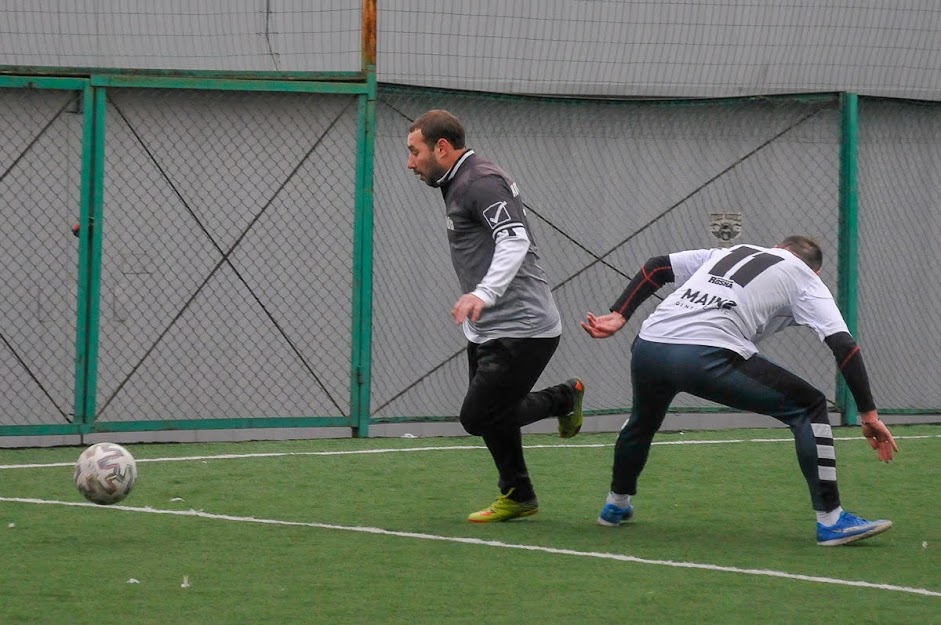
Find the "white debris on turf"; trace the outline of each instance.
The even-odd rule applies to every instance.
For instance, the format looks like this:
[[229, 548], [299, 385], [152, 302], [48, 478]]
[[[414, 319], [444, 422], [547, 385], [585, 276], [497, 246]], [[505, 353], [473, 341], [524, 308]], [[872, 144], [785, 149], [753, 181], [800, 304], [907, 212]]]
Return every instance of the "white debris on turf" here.
[[134, 578], [130, 578], [127, 580], [127, 584], [140, 584], [140, 582], [138, 579]]
[[188, 581], [188, 576], [184, 576], [181, 584], [181, 588], [189, 588], [190, 586], [189, 579]]

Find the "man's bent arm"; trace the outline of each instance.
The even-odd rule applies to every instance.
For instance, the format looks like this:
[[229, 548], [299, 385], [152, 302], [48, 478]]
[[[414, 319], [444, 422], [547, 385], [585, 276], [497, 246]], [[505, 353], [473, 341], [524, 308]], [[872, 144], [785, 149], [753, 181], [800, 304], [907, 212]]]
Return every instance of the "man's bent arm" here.
[[621, 314], [625, 319], [629, 319], [639, 306], [650, 297], [664, 284], [675, 281], [675, 277], [669, 256], [665, 255], [649, 258], [639, 272], [634, 276], [621, 295], [609, 310]]
[[872, 396], [869, 380], [860, 350], [852, 335], [847, 332], [840, 332], [825, 338], [825, 342], [831, 350], [835, 358], [837, 365], [847, 384], [856, 402], [858, 410], [862, 413], [874, 411], [875, 406]]

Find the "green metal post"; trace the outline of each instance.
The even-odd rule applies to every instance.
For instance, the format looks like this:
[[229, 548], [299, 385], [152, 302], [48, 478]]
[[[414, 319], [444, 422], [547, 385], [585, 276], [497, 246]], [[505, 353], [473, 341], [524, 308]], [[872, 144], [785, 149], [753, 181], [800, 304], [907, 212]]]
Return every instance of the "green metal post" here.
[[352, 349], [351, 394], [351, 416], [353, 436], [367, 438], [370, 418], [372, 297], [373, 239], [373, 179], [376, 118], [375, 110], [377, 89], [376, 78], [377, 0], [364, 0], [362, 4], [361, 31], [362, 74], [365, 79], [366, 93], [359, 97], [358, 108], [357, 138], [356, 205], [354, 228]]
[[[837, 300], [851, 334], [855, 337], [857, 333], [858, 236], [858, 205], [857, 186], [858, 164], [858, 95], [854, 93], [842, 93], [840, 97], [841, 128], [839, 208], [839, 247]], [[836, 402], [842, 413], [842, 424], [853, 425], [857, 424], [858, 411], [854, 400], [841, 374], [837, 371]]]
[[86, 432], [92, 431], [96, 401], [102, 247], [106, 95], [104, 89], [90, 87], [85, 90], [85, 143], [83, 147], [82, 208], [81, 242], [80, 246], [78, 330], [81, 358], [76, 357], [76, 421], [82, 424], [81, 431]]
[[360, 97], [358, 112], [358, 129], [356, 211], [354, 230], [352, 357], [351, 413], [354, 436], [367, 437], [370, 415], [372, 296], [373, 250], [373, 185], [376, 90], [375, 67], [368, 70], [367, 79], [369, 87], [367, 95]]
[[90, 228], [93, 201], [92, 194], [94, 172], [95, 90], [87, 82], [82, 92], [83, 121], [81, 182], [80, 197], [78, 269], [74, 391], [74, 418], [76, 423], [88, 423], [90, 416], [86, 411], [87, 371], [89, 357], [88, 352], [88, 338], [89, 324], [87, 318], [89, 307]]

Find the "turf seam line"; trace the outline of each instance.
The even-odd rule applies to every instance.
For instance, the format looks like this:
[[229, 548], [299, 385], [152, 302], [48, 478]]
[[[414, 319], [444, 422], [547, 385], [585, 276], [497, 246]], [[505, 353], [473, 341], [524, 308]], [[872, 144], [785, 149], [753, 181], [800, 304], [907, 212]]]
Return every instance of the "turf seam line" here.
[[[365, 449], [361, 450], [312, 451], [300, 452], [264, 452], [240, 454], [228, 454], [149, 458], [134, 458], [138, 463], [196, 461], [286, 457], [293, 456], [332, 456], [437, 451], [486, 450], [484, 445], [460, 445], [454, 446]], [[754, 439], [702, 440], [670, 441], [654, 441], [652, 445], [696, 445], [793, 442], [793, 438], [760, 438]], [[597, 444], [548, 444], [524, 445], [524, 449], [539, 449], [608, 448], [613, 447], [613, 443], [601, 443]], [[0, 465], [0, 470], [63, 467], [73, 467], [75, 462], [57, 462], [55, 463], [33, 463]], [[896, 436], [894, 440], [904, 440], [941, 438], [941, 435], [914, 435], [910, 436]], [[833, 441], [862, 441], [862, 437], [834, 437]]]

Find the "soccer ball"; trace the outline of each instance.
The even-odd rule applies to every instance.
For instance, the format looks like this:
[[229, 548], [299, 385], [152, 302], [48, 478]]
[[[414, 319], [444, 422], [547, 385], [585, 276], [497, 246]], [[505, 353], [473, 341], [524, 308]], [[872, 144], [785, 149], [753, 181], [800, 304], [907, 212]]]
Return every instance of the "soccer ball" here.
[[94, 503], [105, 505], [116, 503], [124, 499], [131, 491], [135, 483], [137, 475], [136, 463], [132, 455], [123, 447], [114, 443], [103, 442], [92, 445], [83, 451], [76, 463], [73, 476], [76, 487], [86, 499]]

